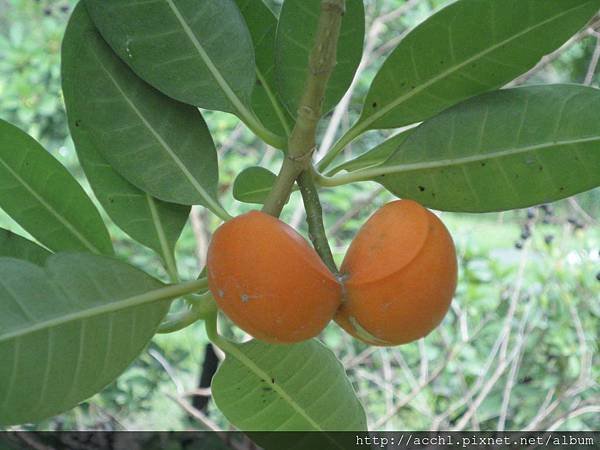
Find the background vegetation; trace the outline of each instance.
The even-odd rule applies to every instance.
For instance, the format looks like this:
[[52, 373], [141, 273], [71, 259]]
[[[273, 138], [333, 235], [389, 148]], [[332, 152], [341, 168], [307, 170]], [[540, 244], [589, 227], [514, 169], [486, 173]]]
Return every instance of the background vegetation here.
[[[460, 430], [543, 429], [600, 430], [600, 193], [598, 189], [556, 204], [498, 214], [472, 215], [443, 213], [443, 218], [454, 236], [460, 256], [460, 285], [451, 311], [440, 328], [418, 343], [387, 349], [368, 347], [350, 338], [333, 324], [321, 336], [345, 365], [365, 407], [371, 429], [449, 429]], [[66, 415], [24, 429], [103, 429], [110, 430], [226, 428], [230, 427], [212, 403], [198, 410], [191, 403], [199, 379], [207, 341], [200, 324], [173, 335], [159, 336], [131, 368], [106, 390]], [[0, 0], [0, 116], [35, 136], [86, 186], [68, 135], [60, 87], [60, 42], [74, 0]], [[364, 0], [368, 10], [366, 53], [360, 80], [332, 116], [334, 126], [321, 130], [325, 144], [353, 121], [375, 71], [405, 32], [447, 1], [439, 0]], [[219, 148], [223, 202], [231, 212], [240, 213], [252, 208], [232, 200], [231, 187], [236, 174], [244, 168], [258, 164], [276, 171], [281, 156], [254, 138], [236, 118], [228, 114], [209, 112], [205, 114]], [[516, 83], [576, 82], [598, 86], [600, 79], [597, 68], [600, 55], [600, 24], [597, 20]], [[359, 227], [374, 210], [392, 198], [372, 182], [325, 191], [326, 226], [339, 260]], [[195, 208], [177, 249], [184, 276], [193, 277], [203, 268], [207, 243], [217, 223], [207, 212]], [[119, 255], [157, 276], [163, 276], [158, 259], [112, 226]], [[300, 198], [294, 194], [282, 217], [302, 231], [306, 231]], [[373, 132], [346, 151], [358, 155], [386, 137], [385, 132]], [[0, 211], [0, 226], [25, 234]], [[228, 333], [244, 336], [223, 321]], [[279, 3], [270, 1], [275, 11]]]

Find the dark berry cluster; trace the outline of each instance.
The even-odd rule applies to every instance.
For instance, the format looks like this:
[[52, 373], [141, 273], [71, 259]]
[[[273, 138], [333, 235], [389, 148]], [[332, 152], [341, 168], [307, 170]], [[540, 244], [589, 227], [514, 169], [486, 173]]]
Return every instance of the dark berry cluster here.
[[59, 14], [65, 14], [70, 12], [70, 5], [66, 2], [50, 2], [39, 0], [35, 0], [36, 4], [37, 3], [44, 6], [42, 11], [45, 16], [51, 16]]

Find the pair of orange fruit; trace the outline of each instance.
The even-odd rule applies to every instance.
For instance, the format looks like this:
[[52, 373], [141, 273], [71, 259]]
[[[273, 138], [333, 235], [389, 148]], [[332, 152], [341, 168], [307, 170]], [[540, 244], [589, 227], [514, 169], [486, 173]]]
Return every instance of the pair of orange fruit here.
[[365, 223], [349, 247], [338, 276], [332, 274], [309, 243], [291, 227], [279, 220], [261, 212], [250, 212], [223, 224], [214, 235], [209, 249], [207, 262], [209, 287], [221, 310], [236, 324], [255, 338], [272, 343], [294, 343], [314, 337], [322, 331], [332, 318], [351, 335], [373, 345], [389, 346], [407, 343], [425, 336], [440, 323], [448, 310], [456, 287], [457, 269], [455, 250], [450, 234], [438, 217], [414, 201], [398, 200], [383, 206]]

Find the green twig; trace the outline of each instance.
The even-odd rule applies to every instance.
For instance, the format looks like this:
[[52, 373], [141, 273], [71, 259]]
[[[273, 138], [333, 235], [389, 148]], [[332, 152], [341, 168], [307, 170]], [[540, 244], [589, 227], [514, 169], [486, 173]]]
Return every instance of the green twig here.
[[323, 219], [323, 214], [321, 205], [317, 190], [314, 181], [312, 171], [306, 170], [302, 172], [297, 181], [301, 192], [307, 215], [307, 221], [309, 229], [309, 236], [315, 249], [323, 261], [334, 274], [338, 274], [338, 270], [332, 254], [326, 234]]
[[228, 354], [231, 348], [235, 345], [229, 341], [225, 338], [219, 335], [218, 330], [218, 311], [214, 311], [210, 316], [206, 318], [205, 323], [205, 327], [208, 339], [215, 345]]
[[318, 186], [325, 187], [335, 187], [358, 182], [369, 181], [379, 176], [386, 174], [387, 170], [385, 170], [383, 166], [375, 166], [338, 175], [332, 176], [334, 174], [330, 173], [326, 175], [319, 173], [315, 173], [314, 180]]
[[163, 265], [171, 283], [179, 283], [179, 279], [177, 265], [174, 254], [174, 250], [169, 245], [163, 225], [156, 206], [156, 201], [158, 201], [148, 194], [146, 194], [146, 198], [151, 215], [153, 224], [159, 241]]
[[233, 218], [222, 206], [218, 201], [212, 201], [211, 204], [207, 205], [207, 208], [214, 214], [218, 217], [225, 222]]
[[238, 109], [238, 113], [243, 122], [247, 125], [250, 130], [268, 144], [278, 149], [284, 149], [286, 144], [286, 139], [271, 132], [258, 120], [254, 114], [245, 108], [243, 109]]
[[171, 333], [181, 330], [198, 321], [211, 317], [213, 313], [217, 311], [217, 307], [211, 294], [209, 292], [192, 301], [194, 303], [189, 303], [187, 308], [179, 313], [169, 314], [161, 324], [157, 332], [162, 334]]
[[288, 145], [288, 151], [280, 172], [264, 204], [263, 211], [276, 217], [280, 215], [295, 182], [298, 177], [305, 169], [309, 167], [316, 144], [316, 136], [317, 126], [322, 113], [322, 105], [328, 81], [336, 63], [337, 46], [341, 25], [342, 17], [345, 10], [345, 0], [321, 0], [321, 12], [314, 44], [309, 59], [309, 69], [304, 91], [299, 104], [296, 123], [289, 138]]
[[317, 164], [317, 167], [320, 172], [324, 171], [346, 147], [362, 134], [366, 131], [366, 127], [359, 123], [347, 131], [333, 146]]

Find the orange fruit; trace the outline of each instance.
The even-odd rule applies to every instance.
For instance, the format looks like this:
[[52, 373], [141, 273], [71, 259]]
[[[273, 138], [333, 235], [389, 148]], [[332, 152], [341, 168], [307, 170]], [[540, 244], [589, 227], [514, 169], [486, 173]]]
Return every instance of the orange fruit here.
[[408, 200], [398, 200], [383, 206], [365, 223], [350, 246], [343, 262], [341, 269], [345, 290], [343, 302], [335, 317], [336, 322], [353, 336], [373, 345], [388, 346], [407, 343], [425, 336], [440, 323], [448, 310], [456, 287], [457, 277], [457, 266], [455, 250], [451, 236], [439, 218], [416, 202]]
[[237, 217], [225, 223], [215, 232], [208, 250], [207, 265], [209, 287], [220, 309], [237, 325], [255, 338], [271, 343], [292, 343], [305, 340], [318, 335], [333, 317], [341, 302], [341, 285], [321, 260], [316, 252], [303, 237], [285, 223], [265, 213], [255, 211]]

